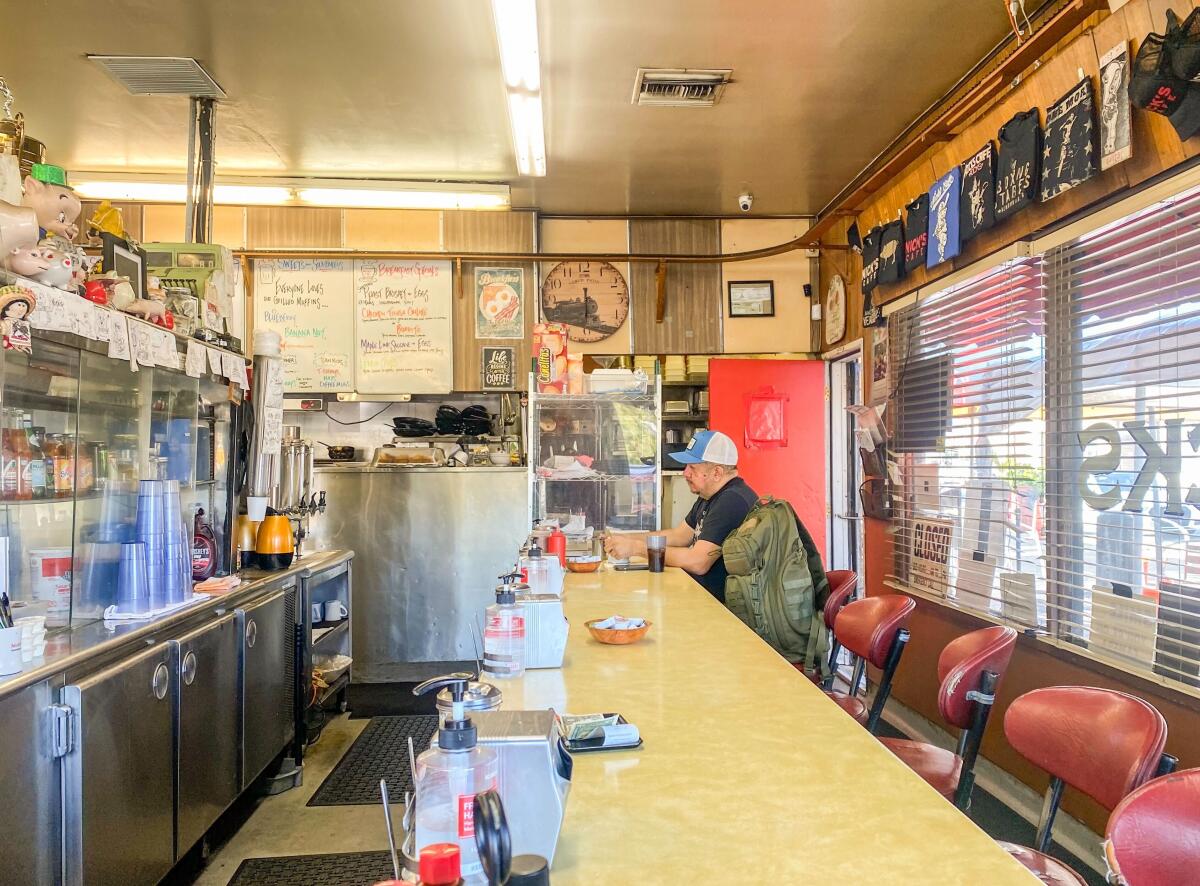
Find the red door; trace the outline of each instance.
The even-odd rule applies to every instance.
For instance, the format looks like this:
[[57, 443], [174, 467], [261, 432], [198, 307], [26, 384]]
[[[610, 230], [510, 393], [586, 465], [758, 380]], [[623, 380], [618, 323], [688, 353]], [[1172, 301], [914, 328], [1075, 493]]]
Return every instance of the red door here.
[[789, 500], [824, 556], [826, 541], [826, 451], [825, 368], [822, 360], [760, 360], [712, 359], [709, 366], [710, 426], [731, 436], [739, 451], [739, 473], [758, 494]]

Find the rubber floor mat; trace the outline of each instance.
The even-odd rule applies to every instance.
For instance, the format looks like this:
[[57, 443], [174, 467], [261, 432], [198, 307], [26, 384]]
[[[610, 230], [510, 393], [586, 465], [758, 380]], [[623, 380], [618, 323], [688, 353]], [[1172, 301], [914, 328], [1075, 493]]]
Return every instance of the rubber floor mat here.
[[363, 805], [380, 803], [379, 780], [386, 777], [392, 803], [402, 803], [405, 791], [414, 792], [407, 742], [408, 736], [412, 737], [416, 755], [427, 749], [438, 725], [438, 715], [405, 716], [372, 718], [359, 736], [309, 800], [308, 806]]
[[244, 860], [229, 882], [229, 886], [367, 886], [394, 877], [390, 853], [385, 851], [252, 858]]

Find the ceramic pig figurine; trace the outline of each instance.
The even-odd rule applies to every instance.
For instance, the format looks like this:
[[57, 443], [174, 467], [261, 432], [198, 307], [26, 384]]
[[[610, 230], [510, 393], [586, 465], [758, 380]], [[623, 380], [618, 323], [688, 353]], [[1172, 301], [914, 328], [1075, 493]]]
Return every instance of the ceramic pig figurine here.
[[31, 278], [46, 285], [70, 291], [72, 290], [72, 279], [76, 272], [77, 263], [75, 257], [68, 251], [48, 242], [44, 242], [38, 246], [38, 250], [46, 267], [32, 274]]
[[37, 274], [49, 269], [49, 263], [43, 255], [40, 246], [18, 246], [11, 249], [5, 255], [2, 263], [4, 268], [22, 277], [33, 278]]
[[[25, 178], [22, 205], [34, 210], [41, 230], [41, 236], [56, 235], [72, 241], [78, 233], [77, 220], [81, 212], [81, 201], [65, 183], [65, 174], [56, 167], [51, 167], [59, 172], [58, 181], [42, 181], [31, 174]], [[37, 164], [34, 169], [37, 173], [42, 164]]]

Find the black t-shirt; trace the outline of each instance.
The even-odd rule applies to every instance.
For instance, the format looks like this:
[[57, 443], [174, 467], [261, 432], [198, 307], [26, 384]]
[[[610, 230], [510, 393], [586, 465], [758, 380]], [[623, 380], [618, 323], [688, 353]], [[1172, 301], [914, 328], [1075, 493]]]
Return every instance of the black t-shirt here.
[[1038, 190], [1042, 156], [1042, 132], [1039, 122], [1037, 107], [1028, 111], [1016, 114], [1000, 130], [998, 135], [999, 149], [996, 171], [995, 202], [995, 219], [998, 223], [1034, 202]]
[[960, 223], [960, 240], [965, 242], [992, 226], [995, 220], [994, 155], [994, 144], [990, 141], [973, 156], [963, 163], [962, 172]]
[[1090, 77], [1083, 80], [1046, 111], [1046, 118], [1040, 200], [1045, 201], [1084, 182], [1095, 174], [1099, 152], [1094, 121], [1094, 106], [1092, 82]]
[[[757, 495], [741, 477], [735, 477], [722, 487], [710, 499], [697, 499], [684, 521], [695, 530], [694, 541], [708, 541], [720, 547], [729, 535], [740, 526], [757, 500]], [[718, 558], [705, 574], [691, 576], [721, 602], [725, 602], [725, 582], [728, 574], [722, 558]]]
[[903, 277], [903, 241], [904, 237], [903, 228], [900, 221], [896, 220], [883, 226], [880, 237], [879, 260], [877, 279], [878, 283], [895, 283]]
[[904, 269], [907, 274], [926, 265], [928, 234], [928, 221], [929, 199], [927, 192], [920, 195], [906, 206], [906, 217], [904, 225]]
[[865, 293], [871, 292], [877, 284], [880, 261], [880, 240], [882, 231], [881, 227], [875, 226], [867, 235], [863, 237], [861, 290]]

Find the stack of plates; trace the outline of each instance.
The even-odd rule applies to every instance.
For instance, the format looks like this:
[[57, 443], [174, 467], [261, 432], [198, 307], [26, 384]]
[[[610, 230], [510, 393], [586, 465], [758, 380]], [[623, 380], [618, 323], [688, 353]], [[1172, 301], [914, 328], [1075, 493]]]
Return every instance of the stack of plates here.
[[709, 357], [701, 355], [691, 355], [687, 357], [687, 375], [693, 378], [707, 378], [709, 371]]
[[670, 355], [665, 358], [664, 375], [664, 382], [669, 383], [675, 382], [676, 383], [686, 382], [688, 373], [684, 355]]

